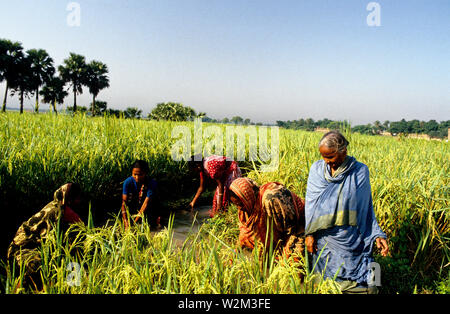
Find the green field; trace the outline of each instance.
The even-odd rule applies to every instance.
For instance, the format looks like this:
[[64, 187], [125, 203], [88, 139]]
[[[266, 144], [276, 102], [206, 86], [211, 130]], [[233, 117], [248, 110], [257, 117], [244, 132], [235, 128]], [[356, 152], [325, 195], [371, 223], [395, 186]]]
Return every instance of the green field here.
[[[298, 262], [279, 260], [270, 256], [261, 262], [254, 258], [259, 253], [246, 254], [237, 249], [236, 242], [238, 233], [236, 211], [232, 208], [227, 214], [214, 218], [202, 227], [199, 233], [191, 235], [182, 246], [173, 246], [170, 226], [160, 233], [151, 233], [147, 224], [140, 224], [125, 232], [119, 222], [107, 226], [97, 225], [92, 219], [85, 227], [76, 227], [70, 232], [72, 241], [56, 233], [43, 246], [44, 262], [41, 273], [45, 283], [44, 292], [53, 293], [337, 293], [336, 285], [330, 280], [317, 282], [314, 275], [306, 273], [303, 267], [304, 259]], [[172, 128], [181, 123], [98, 117], [7, 113], [0, 115], [0, 206], [8, 214], [7, 227], [2, 236], [8, 245], [21, 222], [37, 211], [50, 200], [54, 191], [65, 182], [76, 181], [81, 185], [91, 203], [91, 213], [94, 217], [104, 214], [104, 204], [113, 204], [113, 200], [120, 195], [121, 182], [130, 175], [129, 168], [134, 159], [146, 159], [149, 163], [152, 174], [161, 184], [166, 207], [190, 195], [192, 178], [188, 173], [185, 162], [172, 161], [171, 148], [176, 140], [171, 138]], [[381, 265], [382, 277], [381, 291], [385, 293], [450, 293], [449, 204], [450, 151], [448, 142], [361, 135], [347, 132], [349, 154], [369, 166], [375, 213], [381, 227], [388, 235], [391, 255], [383, 259], [375, 253], [375, 260]], [[257, 166], [247, 162], [242, 164], [248, 175], [259, 183], [278, 180], [304, 199], [309, 168], [320, 156], [317, 146], [321, 133], [280, 129], [280, 164], [277, 172], [260, 172]], [[33, 292], [15, 289], [21, 274], [12, 274], [9, 267], [5, 267], [1, 279], [1, 290], [7, 293]], [[67, 284], [68, 262], [76, 262], [83, 267], [79, 285], [71, 286]], [[193, 128], [193, 122], [183, 122], [182, 124]], [[117, 214], [119, 207], [112, 207], [110, 211]], [[300, 273], [304, 278], [304, 284], [300, 279]]]

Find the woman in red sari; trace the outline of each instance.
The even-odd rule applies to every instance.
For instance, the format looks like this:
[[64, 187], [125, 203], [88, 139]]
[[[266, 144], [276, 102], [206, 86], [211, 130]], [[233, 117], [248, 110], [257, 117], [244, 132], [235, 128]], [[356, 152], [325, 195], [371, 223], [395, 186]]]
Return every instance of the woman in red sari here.
[[192, 169], [200, 174], [200, 185], [195, 196], [190, 204], [191, 209], [193, 209], [198, 199], [204, 191], [206, 186], [206, 177], [208, 177], [216, 182], [217, 186], [214, 197], [212, 210], [210, 212], [210, 218], [221, 212], [226, 210], [228, 206], [229, 196], [229, 187], [234, 180], [242, 176], [241, 171], [236, 161], [229, 160], [226, 156], [220, 156], [214, 155], [204, 158], [197, 155], [191, 157], [191, 160], [189, 164], [191, 169]]
[[[254, 248], [256, 241], [268, 248], [271, 243], [274, 249], [280, 249], [288, 258], [294, 251], [301, 256], [304, 250], [304, 234], [305, 220], [304, 201], [294, 193], [289, 190], [283, 185], [277, 182], [270, 182], [263, 185], [259, 186], [252, 180], [248, 178], [240, 178], [233, 181], [230, 187], [230, 201], [238, 207], [239, 223], [240, 232], [239, 237], [239, 245], [250, 249]], [[270, 227], [266, 226], [269, 221]], [[272, 243], [268, 240], [272, 238]]]

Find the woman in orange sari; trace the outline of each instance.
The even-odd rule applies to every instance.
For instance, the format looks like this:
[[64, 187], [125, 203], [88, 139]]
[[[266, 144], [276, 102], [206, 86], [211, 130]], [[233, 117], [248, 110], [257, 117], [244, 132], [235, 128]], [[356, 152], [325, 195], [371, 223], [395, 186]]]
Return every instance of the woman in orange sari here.
[[259, 186], [252, 180], [248, 178], [238, 178], [231, 183], [230, 190], [230, 201], [238, 207], [239, 223], [240, 232], [239, 237], [239, 246], [253, 249], [256, 241], [262, 244], [268, 249], [271, 244], [274, 249], [281, 249], [283, 254], [289, 256], [294, 252], [302, 256], [304, 249], [304, 241], [303, 237], [305, 224], [304, 205], [304, 201], [294, 193], [289, 190], [283, 185], [277, 182], [272, 182]]

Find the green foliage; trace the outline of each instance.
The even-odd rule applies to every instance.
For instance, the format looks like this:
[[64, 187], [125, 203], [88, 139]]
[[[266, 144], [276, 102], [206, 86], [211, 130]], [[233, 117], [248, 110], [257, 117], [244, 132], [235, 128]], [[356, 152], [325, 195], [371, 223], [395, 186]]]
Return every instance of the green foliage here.
[[28, 57], [30, 61], [31, 79], [31, 84], [34, 89], [35, 97], [36, 97], [35, 112], [39, 112], [39, 90], [42, 85], [49, 82], [52, 78], [55, 72], [55, 69], [53, 65], [53, 60], [45, 50], [41, 49], [31, 49], [26, 52]]
[[139, 119], [141, 118], [142, 110], [141, 110], [136, 107], [128, 107], [124, 112], [124, 118], [131, 119]]
[[73, 53], [70, 53], [70, 57], [63, 61], [63, 65], [59, 65], [58, 69], [61, 77], [64, 82], [71, 85], [74, 96], [74, 104], [73, 109], [75, 113], [77, 110], [76, 95], [83, 93], [82, 87], [86, 84], [87, 80], [87, 74], [88, 66], [87, 68], [85, 57], [81, 55]]
[[21, 65], [21, 60], [24, 58], [23, 47], [21, 43], [5, 39], [0, 39], [0, 83], [4, 80], [6, 81], [6, 88], [3, 101], [2, 108], [2, 112], [6, 112], [6, 107], [8, 91], [14, 84], [13, 82], [17, 80]]
[[39, 94], [43, 97], [42, 101], [51, 105], [54, 112], [57, 113], [56, 104], [63, 104], [64, 100], [68, 95], [68, 92], [64, 90], [65, 84], [63, 80], [58, 77], [52, 77], [43, 87]]
[[378, 120], [374, 124], [360, 125], [352, 127], [352, 132], [357, 132], [363, 134], [367, 134], [371, 135], [378, 134], [383, 131], [391, 132], [389, 133], [393, 134], [426, 134], [433, 138], [446, 138], [448, 135], [448, 128], [450, 128], [450, 120], [444, 121], [439, 123], [435, 120], [431, 120], [427, 122], [417, 120], [417, 119], [409, 121], [403, 119], [400, 121], [396, 121], [392, 122], [386, 121], [382, 125]]
[[93, 101], [90, 105], [90, 109], [92, 117], [93, 116], [102, 115], [107, 112], [107, 102], [103, 101], [96, 100], [95, 103]]
[[149, 119], [157, 120], [170, 121], [185, 121], [192, 120], [196, 115], [195, 110], [188, 106], [182, 105], [184, 104], [168, 102], [170, 103], [161, 103], [157, 104], [155, 108], [151, 112], [148, 116]]
[[[235, 242], [236, 229], [235, 224], [225, 224], [224, 220], [235, 222], [236, 209], [228, 213], [215, 217], [200, 227], [198, 232], [190, 234], [182, 243], [176, 244], [173, 240], [174, 235], [172, 226], [173, 216], [167, 228], [158, 232], [152, 231], [146, 220], [126, 230], [122, 228], [120, 216], [116, 217], [109, 226], [97, 227], [88, 227], [84, 225], [73, 225], [64, 235], [53, 229], [41, 245], [42, 266], [40, 272], [44, 283], [41, 291], [37, 291], [31, 286], [18, 285], [23, 279], [23, 273], [15, 271], [13, 265], [5, 265], [7, 275], [0, 279], [6, 293], [91, 294], [123, 294], [146, 293], [169, 294], [225, 294], [312, 293], [340, 293], [335, 284], [328, 280], [313, 284], [314, 276], [305, 277], [307, 285], [302, 285], [303, 271], [303, 262], [269, 257], [267, 263], [260, 259], [261, 253], [258, 247], [252, 252], [245, 252], [237, 248]], [[79, 265], [79, 272], [69, 266], [71, 262]]]
[[341, 130], [349, 127], [351, 125], [346, 121], [333, 121], [326, 118], [322, 120], [315, 121], [311, 118], [305, 119], [302, 118], [298, 120], [288, 121], [277, 121], [277, 125], [282, 128], [300, 130], [313, 131], [317, 128], [327, 128], [331, 130]]
[[[149, 161], [152, 177], [156, 178], [166, 190], [165, 199], [174, 200], [180, 198], [179, 192], [188, 190], [192, 185], [185, 163], [172, 161], [170, 152], [175, 139], [171, 139], [171, 131], [178, 123], [104, 117], [95, 117], [42, 114], [38, 115], [7, 113], [0, 116], [0, 200], [9, 202], [0, 206], [27, 218], [45, 204], [59, 186], [69, 181], [79, 182], [90, 199], [97, 200], [120, 197], [121, 182], [129, 175], [129, 167], [136, 158]], [[76, 245], [87, 250], [74, 259], [88, 271], [80, 289], [64, 287], [65, 267], [69, 257], [51, 260], [46, 275], [50, 282], [47, 292], [82, 293], [126, 293], [130, 292], [187, 293], [300, 293], [304, 291], [300, 283], [301, 264], [296, 267], [283, 264], [277, 261], [267, 261], [270, 272], [266, 275], [255, 260], [239, 250], [235, 253], [238, 232], [235, 213], [232, 208], [225, 216], [215, 217], [202, 227], [202, 233], [193, 235], [180, 251], [170, 243], [170, 230], [157, 234], [148, 233], [146, 227], [138, 225], [129, 233], [121, 232], [120, 225], [83, 230]], [[391, 293], [423, 292], [430, 288], [435, 292], [446, 291], [450, 252], [449, 247], [449, 148], [448, 143], [404, 138], [366, 136], [346, 131], [346, 136], [350, 143], [349, 153], [368, 166], [370, 171], [374, 211], [381, 227], [388, 235], [390, 254], [389, 258], [375, 257], [382, 270], [382, 292]], [[302, 131], [281, 129], [280, 134], [280, 164], [277, 172], [261, 172], [259, 166], [245, 163], [247, 175], [261, 184], [271, 181], [281, 182], [304, 199], [309, 169], [314, 161], [321, 159], [316, 146], [322, 134]], [[333, 284], [325, 280], [320, 289], [312, 291], [334, 292]], [[194, 128], [190, 121], [180, 123]], [[92, 205], [95, 216], [97, 207]], [[69, 250], [65, 243], [62, 250]], [[8, 285], [13, 288], [13, 279]], [[119, 208], [112, 207], [115, 213]]]
[[[108, 69], [107, 65], [101, 62], [94, 60], [87, 64], [86, 75], [85, 83], [93, 97], [93, 101], [91, 105], [91, 110], [92, 116], [102, 112], [102, 108], [100, 106], [96, 101], [96, 98], [100, 91], [108, 87], [109, 87]], [[103, 111], [106, 110], [106, 106], [104, 106]], [[100, 105], [107, 105], [105, 102]]]

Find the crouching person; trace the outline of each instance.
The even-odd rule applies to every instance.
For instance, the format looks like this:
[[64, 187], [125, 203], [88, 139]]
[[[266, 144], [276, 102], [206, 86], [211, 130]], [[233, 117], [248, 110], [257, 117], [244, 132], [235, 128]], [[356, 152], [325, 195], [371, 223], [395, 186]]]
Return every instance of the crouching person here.
[[131, 215], [136, 215], [133, 222], [137, 223], [145, 214], [147, 216], [151, 227], [157, 229], [160, 225], [160, 214], [157, 189], [157, 182], [149, 177], [150, 168], [147, 162], [142, 160], [136, 160], [131, 168], [131, 176], [126, 179], [123, 184], [122, 203], [121, 211], [125, 230], [129, 227], [127, 212], [127, 207]]
[[54, 199], [41, 210], [26, 221], [22, 223], [17, 232], [7, 251], [7, 257], [10, 263], [24, 269], [24, 278], [26, 284], [32, 284], [39, 289], [41, 285], [40, 280], [39, 269], [41, 265], [41, 256], [40, 249], [42, 241], [47, 237], [49, 233], [58, 223], [64, 229], [71, 224], [83, 222], [75, 210], [80, 206], [81, 200], [81, 189], [79, 185], [75, 183], [67, 183], [59, 188], [54, 194]]
[[280, 183], [272, 182], [259, 186], [252, 180], [248, 178], [238, 178], [231, 183], [230, 190], [230, 201], [238, 207], [239, 223], [240, 230], [239, 239], [239, 246], [253, 249], [256, 241], [264, 246], [267, 252], [271, 244], [274, 249], [278, 249], [288, 258], [294, 251], [298, 256], [302, 256], [304, 251], [304, 229], [305, 225], [304, 206], [303, 200]]

